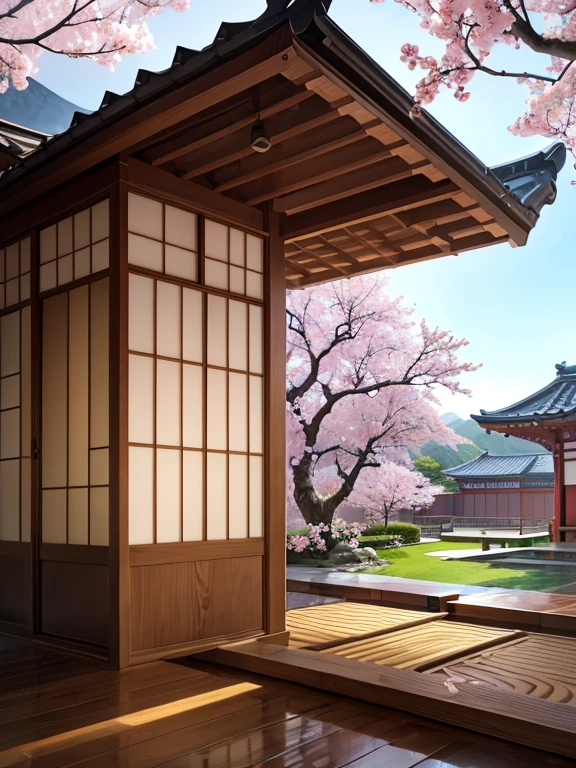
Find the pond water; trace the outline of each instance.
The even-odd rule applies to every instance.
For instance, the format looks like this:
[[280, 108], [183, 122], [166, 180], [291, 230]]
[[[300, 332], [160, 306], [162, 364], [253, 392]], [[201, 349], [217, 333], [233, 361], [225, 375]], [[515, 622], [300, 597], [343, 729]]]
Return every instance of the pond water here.
[[523, 560], [521, 561], [531, 560], [535, 561], [534, 565], [540, 564], [546, 567], [549, 565], [563, 564], [568, 565], [572, 563], [576, 569], [576, 550], [569, 550], [538, 548], [521, 548], [509, 550], [505, 549], [491, 552], [489, 556], [484, 556], [482, 561], [488, 561], [496, 563], [500, 561], [505, 561], [507, 565], [514, 561]]

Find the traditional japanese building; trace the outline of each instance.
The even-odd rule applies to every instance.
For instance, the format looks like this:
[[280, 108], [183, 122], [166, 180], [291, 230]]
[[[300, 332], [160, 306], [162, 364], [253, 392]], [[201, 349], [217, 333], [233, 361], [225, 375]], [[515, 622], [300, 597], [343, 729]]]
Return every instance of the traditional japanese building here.
[[576, 541], [576, 366], [567, 366], [565, 362], [556, 366], [557, 372], [555, 379], [539, 391], [508, 407], [489, 412], [481, 410], [480, 415], [471, 416], [477, 423], [488, 431], [494, 430], [509, 435], [513, 435], [542, 445], [553, 452], [555, 482], [554, 515], [556, 540]]
[[506, 242], [523, 246], [545, 203], [553, 202], [565, 151], [559, 146], [491, 171], [429, 115], [413, 121], [410, 96], [328, 18], [329, 1], [274, 1], [256, 22], [222, 25], [213, 44], [201, 51], [178, 48], [171, 69], [158, 73], [140, 71], [132, 90], [123, 96], [108, 92], [94, 115], [77, 113], [68, 129], [18, 157], [0, 179], [0, 433], [0, 629], [98, 653], [118, 667], [190, 653], [240, 639], [285, 631], [285, 290]]
[[481, 527], [490, 527], [490, 520], [494, 526], [510, 521], [511, 528], [518, 521], [529, 526], [546, 521], [554, 517], [554, 480], [553, 459], [550, 454], [491, 456], [486, 452], [469, 462], [447, 470], [443, 473], [456, 480], [460, 493], [438, 496], [428, 515], [449, 514], [456, 517], [477, 518]]

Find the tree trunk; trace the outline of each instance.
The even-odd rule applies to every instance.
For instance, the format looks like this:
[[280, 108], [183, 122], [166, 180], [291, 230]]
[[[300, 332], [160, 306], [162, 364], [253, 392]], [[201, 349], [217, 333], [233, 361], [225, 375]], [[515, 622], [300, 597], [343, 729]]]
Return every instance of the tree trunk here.
[[[297, 465], [292, 465], [292, 470], [294, 482], [294, 499], [302, 516], [307, 524], [318, 525], [322, 523], [329, 526], [332, 522], [336, 511], [343, 501], [332, 496], [326, 499], [320, 498], [313, 486], [313, 463], [311, 458], [306, 454]], [[332, 538], [328, 537], [327, 542], [328, 549], [334, 546]]]

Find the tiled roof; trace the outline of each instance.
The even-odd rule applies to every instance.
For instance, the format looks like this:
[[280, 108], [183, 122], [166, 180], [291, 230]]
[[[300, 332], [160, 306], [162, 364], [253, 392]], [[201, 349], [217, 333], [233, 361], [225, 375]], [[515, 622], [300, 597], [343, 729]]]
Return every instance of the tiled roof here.
[[49, 136], [32, 129], [8, 122], [0, 119], [0, 172], [17, 164], [26, 156], [37, 149]]
[[[332, 41], [331, 51], [335, 40], [340, 41], [351, 66], [362, 52], [327, 16], [332, 0], [267, 0], [267, 9], [257, 20], [243, 23], [223, 23], [212, 44], [200, 51], [177, 47], [172, 67], [161, 73], [139, 70], [132, 90], [124, 95], [106, 92], [99, 109], [93, 113], [75, 112], [69, 128], [45, 142], [23, 162], [17, 160], [10, 172], [2, 174], [1, 186], [8, 184], [75, 143], [100, 130], [103, 125], [108, 124], [186, 82], [222, 61], [239, 53], [284, 24], [289, 23], [297, 36], [317, 35], [322, 42], [322, 48], [327, 49], [326, 41]], [[486, 167], [477, 168], [481, 164], [462, 146], [457, 150], [461, 158], [452, 157], [453, 162], [466, 161], [470, 167], [476, 169], [475, 184], [485, 186], [511, 209], [520, 202], [522, 214], [530, 219], [532, 227], [543, 206], [555, 201], [556, 193], [555, 177], [565, 162], [566, 152], [564, 144], [556, 143], [547, 149], [525, 158], [490, 169]], [[370, 62], [370, 76], [373, 81], [386, 81], [388, 88], [392, 87], [396, 99], [402, 102], [401, 109], [405, 114], [409, 114], [412, 99], [404, 90], [374, 63]], [[428, 113], [418, 120], [418, 130], [443, 131]], [[448, 138], [456, 145], [454, 137], [444, 134], [441, 141], [445, 144]]]
[[513, 423], [531, 421], [536, 427], [542, 421], [560, 420], [565, 421], [576, 421], [576, 366], [567, 366], [565, 362], [556, 366], [557, 372], [556, 378], [542, 389], [526, 398], [510, 406], [490, 412], [481, 410], [479, 415], [472, 415], [473, 419], [481, 425], [492, 423]]
[[475, 459], [457, 467], [444, 471], [445, 474], [455, 478], [486, 477], [514, 477], [536, 475], [554, 475], [552, 454], [524, 455], [492, 456], [487, 453], [483, 453]]

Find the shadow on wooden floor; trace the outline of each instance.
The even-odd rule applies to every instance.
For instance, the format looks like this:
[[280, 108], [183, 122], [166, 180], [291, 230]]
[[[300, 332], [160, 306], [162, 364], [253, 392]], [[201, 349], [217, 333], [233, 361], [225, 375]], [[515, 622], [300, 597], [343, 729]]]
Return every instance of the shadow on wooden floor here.
[[412, 768], [541, 768], [549, 766], [568, 767], [573, 762], [498, 741], [391, 710], [245, 672], [231, 670], [193, 660], [178, 663], [156, 662], [120, 672], [103, 669], [101, 665], [12, 640], [0, 641], [0, 767], [61, 768], [67, 766], [129, 768], [248, 768], [266, 763], [267, 768], [317, 766], [323, 768]]

